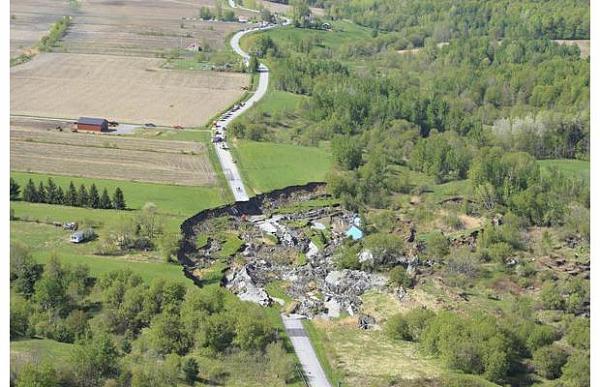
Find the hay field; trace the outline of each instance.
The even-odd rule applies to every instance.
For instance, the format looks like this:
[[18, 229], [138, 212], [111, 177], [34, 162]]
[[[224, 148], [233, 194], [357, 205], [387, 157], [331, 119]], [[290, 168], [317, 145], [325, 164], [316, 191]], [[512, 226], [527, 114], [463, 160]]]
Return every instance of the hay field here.
[[193, 186], [203, 186], [216, 184], [216, 177], [208, 157], [207, 150], [203, 144], [190, 142], [153, 140], [134, 138], [126, 138], [91, 134], [48, 132], [36, 130], [11, 129], [11, 170], [18, 171], [98, 178]]
[[225, 36], [243, 28], [243, 24], [197, 20], [200, 6], [214, 7], [215, 0], [138, 0], [120, 1], [90, 0], [83, 3], [73, 19], [73, 23], [61, 45], [63, 50], [69, 52], [154, 57], [163, 56], [175, 49], [187, 47], [190, 43], [199, 42], [203, 47], [207, 42], [212, 49], [219, 49], [225, 46]]
[[128, 123], [141, 123], [152, 122], [159, 125], [171, 126], [177, 124], [185, 127], [202, 125], [212, 116], [234, 102], [241, 94], [240, 87], [248, 85], [249, 78], [246, 74], [172, 70], [160, 68], [162, 61], [158, 59], [79, 54], [49, 53], [38, 56], [30, 62], [11, 68], [11, 114], [75, 119], [81, 116], [97, 116]]

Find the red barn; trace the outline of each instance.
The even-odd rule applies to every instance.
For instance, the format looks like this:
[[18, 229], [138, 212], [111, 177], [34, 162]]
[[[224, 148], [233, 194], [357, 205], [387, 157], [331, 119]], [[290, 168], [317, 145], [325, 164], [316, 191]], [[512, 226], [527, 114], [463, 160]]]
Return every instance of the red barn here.
[[77, 123], [77, 131], [81, 131], [105, 132], [108, 131], [108, 121], [105, 119], [98, 118], [80, 117]]

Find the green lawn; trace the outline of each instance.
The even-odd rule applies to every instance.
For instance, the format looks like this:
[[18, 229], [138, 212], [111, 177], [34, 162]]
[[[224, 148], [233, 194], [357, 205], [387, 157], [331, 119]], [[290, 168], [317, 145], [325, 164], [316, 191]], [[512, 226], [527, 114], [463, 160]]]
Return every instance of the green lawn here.
[[301, 103], [307, 100], [308, 97], [284, 91], [274, 89], [270, 89], [268, 94], [253, 108], [259, 112], [267, 112], [270, 114], [282, 113], [297, 110]]
[[544, 169], [552, 168], [556, 168], [560, 171], [568, 175], [578, 176], [583, 178], [589, 182], [590, 178], [590, 162], [585, 160], [561, 159], [557, 159], [553, 160], [539, 160], [538, 162], [542, 167]]
[[[221, 188], [217, 186], [207, 187], [197, 187], [135, 182], [89, 178], [17, 172], [11, 172], [11, 175], [23, 188], [30, 178], [37, 184], [41, 181], [46, 183], [49, 176], [66, 191], [71, 180], [78, 188], [82, 183], [89, 187], [93, 182], [101, 193], [105, 187], [111, 196], [116, 187], [120, 187], [124, 194], [128, 209], [141, 209], [147, 201], [156, 204], [160, 212], [164, 214], [189, 217], [204, 209], [221, 205], [227, 201]], [[102, 210], [95, 213], [106, 212], [106, 210]]]
[[[37, 221], [42, 223], [63, 222], [77, 222], [77, 223], [90, 226], [98, 230], [108, 229], [116, 227], [121, 223], [132, 219], [139, 214], [139, 211], [126, 211], [104, 210], [54, 205], [14, 201], [9, 205], [14, 215], [18, 220], [29, 221]], [[164, 212], [159, 211], [165, 232], [177, 232], [181, 223], [190, 216], [165, 214]]]
[[[363, 27], [349, 21], [340, 20], [332, 22], [333, 30], [329, 31], [310, 29], [303, 29], [291, 27], [277, 28], [263, 33], [267, 34], [274, 40], [276, 44], [285, 44], [291, 42], [297, 42], [304, 38], [315, 38], [320, 42], [320, 46], [336, 49], [341, 45], [347, 43], [352, 43], [357, 41], [371, 38], [372, 30], [366, 27]], [[240, 43], [242, 48], [247, 51], [261, 33], [254, 33], [245, 36]]]
[[24, 340], [12, 341], [10, 343], [11, 362], [15, 361], [17, 362], [23, 357], [27, 358], [36, 357], [41, 361], [48, 361], [52, 364], [57, 365], [68, 359], [73, 349], [73, 344], [63, 343], [48, 339], [28, 339]]
[[298, 146], [298, 145], [255, 142], [243, 140], [238, 140], [236, 144], [235, 153], [239, 166], [248, 186], [256, 192], [265, 192], [293, 185], [300, 185], [309, 182], [324, 181], [331, 165], [331, 158], [328, 152], [322, 148]]

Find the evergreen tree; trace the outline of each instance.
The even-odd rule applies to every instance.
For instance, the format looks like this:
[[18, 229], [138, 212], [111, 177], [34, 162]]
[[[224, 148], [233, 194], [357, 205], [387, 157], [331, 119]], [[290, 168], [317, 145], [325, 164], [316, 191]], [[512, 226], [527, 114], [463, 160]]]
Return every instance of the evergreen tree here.
[[37, 198], [36, 202], [43, 203], [47, 203], [48, 201], [46, 189], [43, 183], [43, 182], [40, 181], [37, 191]]
[[194, 385], [195, 381], [196, 381], [199, 370], [199, 367], [197, 361], [193, 358], [189, 358], [184, 361], [183, 366], [183, 370], [185, 377], [186, 382], [190, 385]]
[[117, 187], [114, 193], [113, 198], [113, 207], [118, 210], [122, 210], [126, 208], [126, 205], [124, 197], [122, 190], [118, 187]]
[[64, 204], [65, 200], [65, 195], [63, 190], [62, 187], [58, 186], [56, 192], [56, 204], [60, 204], [60, 205]]
[[29, 202], [36, 202], [37, 200], [37, 190], [32, 180], [30, 178], [29, 180], [23, 191], [23, 200]]
[[88, 201], [88, 205], [93, 208], [99, 208], [100, 198], [96, 187], [93, 183], [90, 188], [89, 196]]
[[112, 204], [111, 200], [109, 196], [106, 188], [104, 188], [102, 194], [100, 198], [99, 204], [99, 208], [105, 209], [109, 209], [112, 208]]
[[46, 190], [46, 201], [51, 204], [57, 204], [57, 187], [52, 178], [48, 178], [48, 180]]
[[69, 187], [65, 196], [64, 204], [68, 206], [77, 206], [77, 202], [78, 198], [76, 189], [73, 182], [71, 180]]
[[77, 206], [86, 207], [88, 204], [89, 200], [89, 196], [87, 191], [85, 185], [82, 184], [79, 189], [77, 193]]
[[11, 177], [10, 180], [10, 200], [18, 200], [20, 196], [20, 187], [18, 183]]

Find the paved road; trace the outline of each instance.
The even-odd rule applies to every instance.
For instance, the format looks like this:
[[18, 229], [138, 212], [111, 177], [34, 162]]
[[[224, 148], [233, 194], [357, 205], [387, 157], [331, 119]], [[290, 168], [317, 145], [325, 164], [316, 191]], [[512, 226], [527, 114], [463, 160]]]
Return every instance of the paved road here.
[[[230, 110], [225, 113], [217, 123], [217, 130], [224, 141], [220, 143], [215, 143], [215, 147], [218, 158], [225, 176], [233, 194], [237, 202], [248, 201], [249, 197], [246, 191], [243, 181], [236, 164], [229, 150], [226, 140], [226, 129], [230, 123], [249, 109], [267, 93], [269, 80], [269, 70], [265, 65], [259, 64], [259, 79], [257, 88], [250, 98], [245, 101], [244, 105], [234, 111]], [[258, 27], [246, 30], [240, 31], [233, 36], [230, 43], [233, 50], [244, 59], [244, 63], [248, 64], [250, 58], [249, 54], [242, 50], [239, 44], [240, 40], [244, 35], [257, 31], [266, 30], [277, 27], [279, 25], [271, 25], [263, 27]], [[230, 5], [235, 8], [235, 3], [230, 0]], [[290, 20], [286, 20], [284, 24], [288, 24]]]
[[315, 387], [332, 387], [328, 381], [324, 371], [319, 362], [315, 352], [307, 335], [302, 324], [302, 316], [281, 314], [282, 319], [287, 333], [291, 341], [295, 351], [301, 363], [310, 386]]

